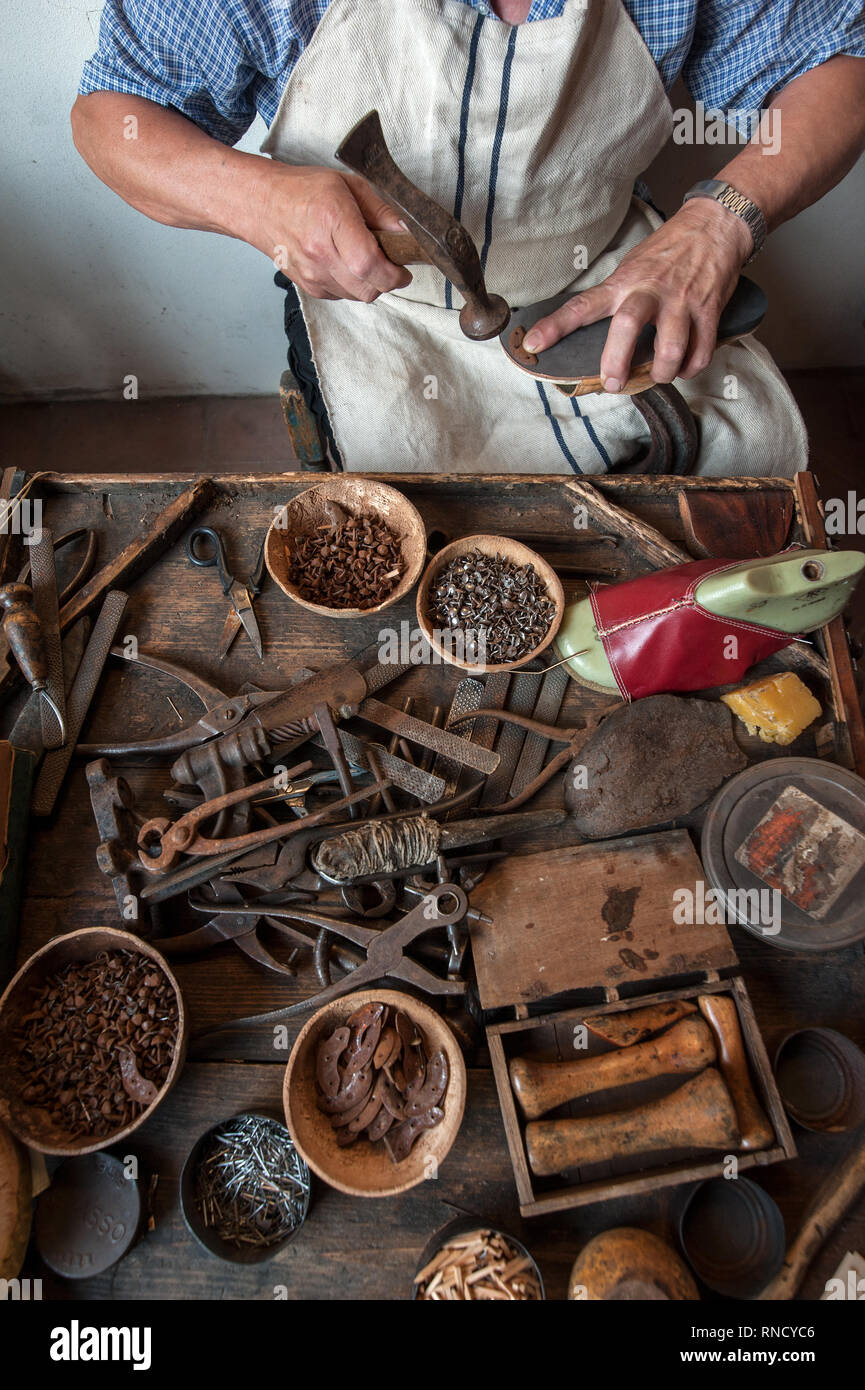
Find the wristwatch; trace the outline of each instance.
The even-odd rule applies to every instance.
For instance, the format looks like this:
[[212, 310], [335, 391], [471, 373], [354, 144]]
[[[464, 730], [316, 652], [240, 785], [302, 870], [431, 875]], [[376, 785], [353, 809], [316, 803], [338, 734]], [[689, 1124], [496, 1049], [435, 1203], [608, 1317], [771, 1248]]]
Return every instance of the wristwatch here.
[[683, 203], [693, 198], [705, 197], [714, 200], [743, 220], [751, 231], [753, 240], [753, 249], [745, 264], [749, 264], [759, 253], [766, 239], [767, 228], [765, 219], [760, 207], [723, 180], [711, 179], [697, 182], [684, 196]]

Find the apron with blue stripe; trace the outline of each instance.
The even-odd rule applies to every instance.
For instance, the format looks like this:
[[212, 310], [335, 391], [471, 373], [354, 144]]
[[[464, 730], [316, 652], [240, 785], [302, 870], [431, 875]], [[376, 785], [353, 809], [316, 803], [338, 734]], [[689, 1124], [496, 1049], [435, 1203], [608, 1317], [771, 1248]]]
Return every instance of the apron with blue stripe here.
[[[632, 192], [635, 181], [668, 140], [673, 115], [652, 57], [619, 0], [569, 0], [561, 16], [513, 27], [453, 0], [333, 0], [288, 81], [263, 150], [288, 163], [341, 168], [333, 153], [349, 129], [370, 109], [378, 109], [391, 153], [408, 177], [464, 223], [480, 251], [488, 287], [515, 307], [600, 282], [660, 221]], [[601, 395], [571, 399], [513, 367], [496, 341], [477, 344], [463, 337], [457, 320], [462, 298], [434, 267], [413, 266], [410, 287], [381, 297], [372, 305], [299, 295], [325, 402], [344, 466], [351, 471], [485, 473], [603, 473], [633, 458], [644, 448], [649, 434], [628, 398]], [[700, 472], [784, 474], [803, 465], [804, 431], [786, 387], [764, 350], [749, 339], [720, 350], [712, 366], [693, 383], [679, 383], [701, 420]]]

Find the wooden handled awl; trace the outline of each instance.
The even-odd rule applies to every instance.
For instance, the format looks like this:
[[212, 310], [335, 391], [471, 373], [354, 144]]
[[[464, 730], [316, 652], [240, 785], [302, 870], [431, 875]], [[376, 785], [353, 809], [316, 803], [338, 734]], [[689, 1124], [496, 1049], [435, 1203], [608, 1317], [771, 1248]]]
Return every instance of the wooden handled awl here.
[[716, 1060], [716, 1051], [710, 1027], [700, 1018], [686, 1018], [657, 1038], [611, 1053], [568, 1061], [548, 1063], [522, 1057], [512, 1059], [509, 1067], [511, 1083], [525, 1116], [534, 1119], [564, 1103], [605, 1090], [664, 1075], [698, 1072]]
[[781, 1271], [759, 1295], [761, 1301], [789, 1300], [794, 1297], [814, 1256], [844, 1216], [865, 1190], [865, 1140], [860, 1138], [839, 1165], [834, 1168], [820, 1187], [804, 1216], [801, 1227], [789, 1248]]
[[5, 610], [1, 626], [10, 648], [25, 678], [35, 692], [39, 692], [50, 706], [57, 720], [63, 742], [67, 739], [64, 715], [48, 690], [49, 670], [47, 649], [40, 621], [33, 607], [33, 591], [27, 584], [10, 583], [0, 587], [0, 608]]
[[551, 1176], [571, 1168], [676, 1149], [728, 1151], [739, 1147], [739, 1132], [733, 1104], [719, 1072], [711, 1066], [664, 1098], [627, 1110], [583, 1119], [534, 1120], [526, 1126], [525, 1137], [530, 1167], [537, 1176]]
[[718, 1049], [720, 1069], [736, 1108], [741, 1136], [741, 1149], [748, 1151], [764, 1149], [772, 1142], [774, 1132], [753, 1090], [735, 1003], [729, 995], [716, 994], [700, 996], [698, 1001], [700, 1010], [713, 1029]]

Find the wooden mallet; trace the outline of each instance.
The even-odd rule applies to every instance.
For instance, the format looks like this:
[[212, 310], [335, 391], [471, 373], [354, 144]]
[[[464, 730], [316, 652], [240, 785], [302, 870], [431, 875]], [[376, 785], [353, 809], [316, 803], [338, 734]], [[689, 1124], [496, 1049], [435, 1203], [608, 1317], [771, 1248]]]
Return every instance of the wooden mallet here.
[[562, 1062], [542, 1062], [524, 1057], [512, 1058], [509, 1068], [511, 1083], [524, 1115], [531, 1120], [567, 1102], [602, 1091], [642, 1081], [658, 1076], [698, 1072], [716, 1060], [716, 1051], [711, 1030], [702, 1018], [686, 1018], [656, 1038], [611, 1053]]

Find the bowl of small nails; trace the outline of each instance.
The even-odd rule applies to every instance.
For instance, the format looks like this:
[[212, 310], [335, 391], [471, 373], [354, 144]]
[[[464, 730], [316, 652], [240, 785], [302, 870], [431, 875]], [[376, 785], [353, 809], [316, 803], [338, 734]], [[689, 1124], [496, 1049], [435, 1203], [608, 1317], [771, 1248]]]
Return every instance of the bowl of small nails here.
[[180, 1180], [180, 1205], [188, 1228], [203, 1249], [230, 1263], [250, 1264], [270, 1260], [294, 1238], [306, 1220], [310, 1199], [310, 1172], [284, 1125], [269, 1115], [245, 1111], [213, 1126], [200, 1137], [187, 1156]]
[[46, 1154], [70, 1156], [92, 1153], [123, 1140], [150, 1117], [174, 1085], [186, 1057], [187, 1021], [179, 985], [163, 957], [148, 943], [122, 930], [87, 928], [56, 938], [36, 952], [13, 978], [0, 1000], [0, 1053], [5, 1061], [0, 1076], [0, 1117], [19, 1141]]
[[460, 1048], [450, 1028], [431, 1007], [404, 993], [382, 989], [352, 993], [331, 1001], [310, 1018], [296, 1040], [285, 1073], [283, 1095], [286, 1123], [297, 1149], [313, 1171], [334, 1188], [353, 1196], [382, 1197], [397, 1195], [434, 1176], [455, 1141], [464, 1113], [467, 1073]]
[[332, 618], [350, 618], [374, 614], [398, 602], [416, 585], [426, 559], [426, 532], [420, 513], [405, 496], [385, 483], [339, 473], [300, 493], [278, 510], [265, 539], [265, 565], [278, 588], [300, 606]]
[[521, 542], [502, 536], [472, 535], [445, 545], [428, 564], [419, 585], [416, 602], [418, 623], [432, 649], [447, 663], [479, 674], [519, 669], [544, 652], [556, 636], [564, 614], [564, 591], [560, 580], [549, 563]]

